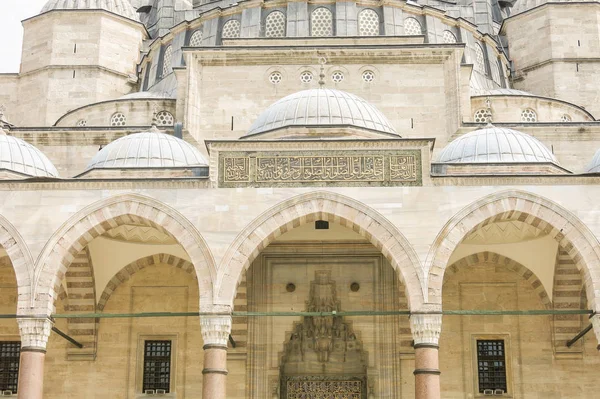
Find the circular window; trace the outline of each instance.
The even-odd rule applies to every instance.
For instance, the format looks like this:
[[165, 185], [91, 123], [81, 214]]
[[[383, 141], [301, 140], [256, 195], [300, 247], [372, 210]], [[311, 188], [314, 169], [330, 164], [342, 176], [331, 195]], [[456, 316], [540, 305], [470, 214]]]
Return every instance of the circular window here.
[[279, 84], [282, 80], [282, 74], [279, 72], [272, 72], [269, 77], [269, 81], [273, 84]]
[[162, 111], [156, 114], [157, 121], [157, 125], [160, 126], [173, 126], [174, 124], [174, 118], [172, 114], [170, 112], [166, 111]]
[[476, 111], [474, 115], [474, 121], [477, 123], [486, 123], [487, 121], [487, 110], [485, 109], [480, 109]]
[[368, 70], [363, 72], [362, 77], [363, 81], [367, 82], [368, 83], [373, 82], [375, 78], [375, 75], [373, 71]]
[[296, 289], [296, 288], [295, 284], [291, 283], [288, 283], [286, 286], [286, 291], [291, 293], [292, 291], [293, 293]]
[[537, 122], [537, 115], [535, 111], [531, 109], [526, 109], [522, 111], [521, 116], [521, 121], [524, 122], [530, 123], [534, 122]]
[[352, 284], [351, 282], [350, 288], [352, 292], [358, 292], [360, 289], [360, 284], [357, 282], [353, 282]]
[[335, 83], [339, 83], [343, 81], [344, 80], [344, 76], [343, 72], [339, 71], [334, 71], [331, 76], [331, 80]]
[[571, 122], [572, 120], [572, 119], [569, 114], [565, 114], [561, 116], [561, 122]]
[[83, 127], [87, 126], [87, 120], [83, 119], [81, 120], [79, 120], [76, 125], [78, 127]]
[[300, 79], [302, 83], [310, 83], [313, 79], [313, 74], [309, 71], [305, 71], [300, 74]]
[[110, 121], [110, 126], [125, 126], [126, 122], [126, 118], [124, 114], [119, 112], [118, 112], [114, 114], [113, 114]]

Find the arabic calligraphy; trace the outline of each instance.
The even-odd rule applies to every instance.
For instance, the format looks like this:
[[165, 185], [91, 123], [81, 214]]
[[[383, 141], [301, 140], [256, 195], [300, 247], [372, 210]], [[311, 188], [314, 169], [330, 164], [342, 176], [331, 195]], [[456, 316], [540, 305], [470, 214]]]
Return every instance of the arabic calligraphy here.
[[416, 160], [414, 156], [390, 156], [390, 179], [393, 181], [415, 181], [417, 178], [416, 164]]
[[257, 172], [256, 181], [261, 182], [281, 182], [290, 181], [301, 182], [324, 181], [384, 181], [384, 156], [295, 156], [293, 157], [263, 157], [257, 158]]
[[246, 182], [250, 181], [250, 163], [248, 158], [235, 157], [237, 158], [225, 158], [224, 163], [225, 181], [232, 182]]
[[362, 399], [362, 381], [288, 381], [287, 388], [287, 399]]

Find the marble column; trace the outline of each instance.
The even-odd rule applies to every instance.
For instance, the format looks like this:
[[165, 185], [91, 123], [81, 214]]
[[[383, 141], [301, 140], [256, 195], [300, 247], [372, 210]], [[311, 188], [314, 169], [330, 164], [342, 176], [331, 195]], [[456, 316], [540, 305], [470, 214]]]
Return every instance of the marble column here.
[[22, 318], [17, 319], [19, 326], [21, 338], [21, 347], [19, 373], [18, 388], [18, 398], [29, 399], [42, 399], [43, 394], [44, 363], [46, 352], [46, 348], [53, 324], [52, 321], [46, 318]]
[[202, 399], [226, 399], [227, 365], [227, 348], [229, 337], [231, 330], [232, 320], [230, 316], [218, 316], [201, 316], [201, 327], [204, 344], [203, 393]]
[[592, 324], [594, 333], [595, 333], [598, 344], [597, 348], [600, 352], [600, 314], [595, 314], [591, 319]]
[[410, 316], [410, 324], [414, 342], [415, 356], [415, 399], [441, 399], [439, 360], [439, 339], [441, 331], [442, 314], [419, 314], [417, 313]]

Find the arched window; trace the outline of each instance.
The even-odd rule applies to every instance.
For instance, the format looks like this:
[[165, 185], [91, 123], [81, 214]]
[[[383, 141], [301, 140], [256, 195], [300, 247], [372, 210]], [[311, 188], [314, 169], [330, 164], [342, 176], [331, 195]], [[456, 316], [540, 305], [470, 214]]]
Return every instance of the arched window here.
[[311, 36], [318, 37], [326, 37], [333, 36], [333, 17], [332, 12], [328, 9], [324, 7], [319, 7], [312, 12], [311, 17]]
[[359, 36], [376, 36], [380, 34], [379, 25], [379, 16], [374, 10], [370, 9], [365, 9], [358, 14], [359, 31]]
[[233, 19], [228, 21], [223, 25], [222, 35], [221, 37], [226, 39], [229, 38], [239, 38], [240, 36], [241, 29], [241, 25], [239, 21]]
[[112, 114], [110, 121], [110, 126], [125, 126], [126, 124], [126, 117], [123, 113], [119, 112]]
[[286, 29], [286, 18], [283, 12], [279, 11], [274, 11], [269, 13], [265, 21], [265, 37], [285, 37]]
[[474, 122], [479, 123], [486, 123], [487, 121], [487, 116], [488, 112], [487, 109], [480, 109], [476, 111], [474, 115]]
[[162, 76], [164, 77], [165, 76], [172, 72], [172, 46], [170, 45], [164, 50], [163, 59]]
[[474, 47], [475, 55], [475, 59], [474, 66], [475, 70], [481, 73], [481, 74], [485, 74], [486, 71], [485, 66], [485, 59], [483, 49], [480, 44], [476, 43]]
[[173, 126], [174, 124], [174, 118], [172, 114], [170, 112], [166, 111], [161, 111], [157, 113], [156, 117], [158, 126]]
[[450, 31], [448, 30], [444, 30], [443, 35], [443, 42], [447, 44], [450, 44], [457, 43], [457, 39], [455, 35]]
[[404, 20], [404, 27], [405, 35], [421, 35], [422, 33], [422, 29], [421, 25], [417, 19], [410, 17]]
[[532, 123], [533, 122], [537, 122], [537, 116], [536, 112], [532, 109], [527, 108], [529, 109], [524, 109], [521, 113], [521, 121], [524, 122]]
[[81, 119], [77, 122], [76, 126], [79, 127], [86, 127], [87, 125], [87, 120], [83, 119]]
[[196, 30], [191, 36], [189, 42], [189, 46], [192, 47], [198, 47], [202, 45], [202, 38], [203, 36], [201, 31], [200, 30]]
[[572, 120], [571, 116], [567, 114], [565, 114], [561, 116], [561, 122], [571, 122]]

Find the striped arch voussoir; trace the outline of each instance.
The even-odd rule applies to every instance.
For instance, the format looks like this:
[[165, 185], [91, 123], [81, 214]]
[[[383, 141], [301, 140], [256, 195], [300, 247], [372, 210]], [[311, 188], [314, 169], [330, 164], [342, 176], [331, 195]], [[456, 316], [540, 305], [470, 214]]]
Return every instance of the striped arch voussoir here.
[[514, 272], [529, 282], [529, 283], [538, 296], [542, 304], [548, 309], [552, 309], [552, 303], [543, 285], [536, 275], [526, 267], [518, 262], [512, 259], [496, 253], [486, 251], [467, 256], [455, 262], [447, 268], [444, 277], [444, 285], [451, 276], [458, 272], [461, 267], [472, 266], [486, 263], [504, 266], [506, 269]]
[[148, 267], [163, 265], [169, 265], [183, 270], [195, 277], [195, 272], [193, 264], [186, 260], [170, 254], [162, 253], [141, 258], [125, 266], [118, 272], [113, 277], [107, 284], [99, 299], [97, 307], [101, 313], [104, 309], [110, 297], [120, 284], [130, 279], [135, 273]]
[[283, 234], [301, 225], [319, 220], [325, 220], [345, 226], [366, 238], [387, 258], [408, 290], [409, 307], [416, 309], [423, 303], [422, 272], [417, 255], [406, 239], [394, 225], [373, 209], [360, 202], [338, 194], [327, 192], [313, 192], [295, 197], [281, 203], [261, 215], [241, 232], [226, 253], [220, 266], [216, 302], [231, 306], [234, 300], [237, 287], [241, 281], [244, 273], [261, 252], [265, 248]]

